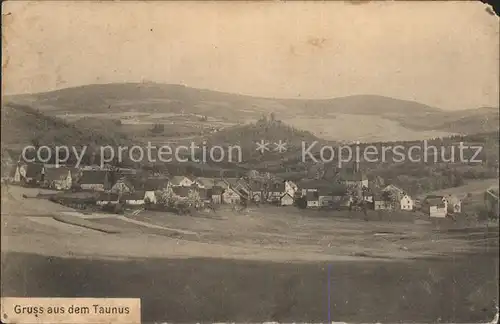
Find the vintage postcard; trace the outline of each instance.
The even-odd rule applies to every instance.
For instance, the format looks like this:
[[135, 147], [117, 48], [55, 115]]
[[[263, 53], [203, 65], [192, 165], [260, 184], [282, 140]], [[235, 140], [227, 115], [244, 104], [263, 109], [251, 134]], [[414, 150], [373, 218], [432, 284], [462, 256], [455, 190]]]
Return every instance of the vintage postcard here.
[[499, 203], [499, 17], [496, 8], [478, 1], [333, 1], [329, 2], [75, 1], [8, 1], [2, 3], [1, 202], [1, 323], [264, 323], [488, 323], [498, 321]]

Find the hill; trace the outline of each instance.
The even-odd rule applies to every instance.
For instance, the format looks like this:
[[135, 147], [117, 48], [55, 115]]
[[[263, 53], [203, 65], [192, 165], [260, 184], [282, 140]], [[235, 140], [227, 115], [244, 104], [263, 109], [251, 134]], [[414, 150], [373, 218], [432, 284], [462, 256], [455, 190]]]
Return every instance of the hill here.
[[74, 145], [76, 146], [94, 144], [95, 145], [118, 145], [126, 143], [130, 141], [127, 135], [109, 132], [105, 134], [97, 130], [91, 125], [87, 125], [83, 122], [77, 125], [65, 121], [56, 117], [46, 115], [30, 106], [8, 103], [2, 106], [2, 125], [1, 129], [2, 141], [2, 146], [18, 148], [36, 143], [40, 145]]
[[[331, 140], [411, 140], [452, 135], [477, 133], [498, 130], [499, 108], [484, 108], [456, 111], [446, 111], [416, 102], [373, 95], [357, 95], [339, 98], [315, 100], [309, 99], [282, 99], [264, 98], [199, 89], [178, 85], [150, 83], [122, 83], [120, 84], [95, 84], [27, 95], [7, 96], [6, 100], [30, 105], [48, 114], [64, 118], [84, 117], [98, 114], [99, 118], [121, 119], [126, 124], [151, 124], [158, 123], [171, 124], [175, 127], [183, 126], [217, 128], [254, 121], [272, 112], [281, 120], [298, 128], [309, 131], [316, 136]], [[183, 116], [185, 120], [177, 120], [178, 116]], [[191, 120], [185, 116], [193, 116]]]

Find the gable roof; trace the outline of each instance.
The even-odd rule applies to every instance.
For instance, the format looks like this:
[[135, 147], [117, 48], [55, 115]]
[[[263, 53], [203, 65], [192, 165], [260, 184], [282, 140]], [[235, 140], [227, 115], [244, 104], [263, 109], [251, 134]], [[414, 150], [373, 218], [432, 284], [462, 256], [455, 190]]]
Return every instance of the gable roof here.
[[108, 173], [107, 171], [95, 170], [83, 170], [81, 176], [79, 180], [79, 184], [106, 184]]

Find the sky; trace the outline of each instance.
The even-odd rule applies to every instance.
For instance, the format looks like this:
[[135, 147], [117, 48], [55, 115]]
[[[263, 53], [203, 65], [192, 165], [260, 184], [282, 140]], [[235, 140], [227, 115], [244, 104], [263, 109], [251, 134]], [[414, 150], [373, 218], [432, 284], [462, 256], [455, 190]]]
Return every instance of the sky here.
[[478, 1], [456, 2], [373, 2], [362, 4], [343, 2], [239, 2], [202, 3], [188, 2], [44, 2], [12, 1], [3, 3], [2, 32], [2, 89], [4, 94], [40, 92], [94, 83], [139, 82], [147, 81], [176, 84], [233, 93], [282, 98], [330, 98], [361, 94], [374, 94], [415, 101], [447, 110], [455, 110], [499, 105], [499, 19], [486, 10], [487, 6]]

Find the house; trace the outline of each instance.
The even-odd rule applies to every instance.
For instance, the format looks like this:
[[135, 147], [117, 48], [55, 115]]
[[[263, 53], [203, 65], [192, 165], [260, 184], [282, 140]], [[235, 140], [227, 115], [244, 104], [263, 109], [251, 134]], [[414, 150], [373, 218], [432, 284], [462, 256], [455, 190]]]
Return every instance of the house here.
[[285, 192], [280, 198], [280, 205], [283, 206], [290, 206], [294, 204], [294, 200], [293, 196], [292, 196], [287, 192]]
[[145, 181], [143, 185], [143, 189], [145, 192], [145, 202], [150, 202], [148, 203], [156, 204], [157, 202], [156, 191], [160, 191], [169, 188], [169, 180], [166, 178], [150, 178]]
[[170, 185], [173, 187], [191, 187], [194, 183], [194, 181], [185, 176], [173, 176], [170, 180]]
[[317, 191], [308, 191], [306, 194], [307, 208], [312, 208], [319, 207], [319, 195]]
[[71, 189], [72, 185], [72, 175], [70, 169], [66, 167], [60, 167], [58, 168], [46, 168], [45, 170], [44, 183], [46, 187], [51, 188], [58, 190], [67, 190]]
[[145, 203], [145, 191], [134, 191], [136, 192], [125, 193], [122, 195], [121, 200], [127, 205], [135, 206], [144, 205]]
[[318, 180], [314, 180], [308, 179], [307, 180], [303, 180], [298, 183], [298, 189], [301, 193], [302, 196], [306, 196], [308, 192], [317, 192], [320, 185]]
[[248, 182], [242, 178], [224, 178], [223, 180], [225, 184], [225, 188], [230, 188], [237, 192], [243, 193], [246, 196], [250, 196], [250, 186]]
[[373, 197], [373, 209], [376, 210], [394, 210], [396, 209], [395, 202], [391, 200], [387, 199], [387, 196], [383, 194], [374, 194]]
[[333, 205], [333, 196], [330, 190], [327, 189], [329, 188], [320, 188], [318, 191], [318, 202], [319, 206], [325, 207], [326, 206], [330, 206], [332, 203]]
[[229, 204], [237, 204], [241, 202], [241, 195], [231, 188], [226, 188], [222, 194], [222, 203]]
[[104, 191], [110, 189], [109, 175], [108, 171], [94, 170], [83, 170], [80, 177], [78, 181], [79, 186], [83, 190]]
[[197, 191], [199, 195], [201, 200], [205, 203], [207, 203], [211, 202], [212, 199], [211, 198], [212, 189], [198, 188]]
[[431, 217], [441, 218], [445, 218], [447, 215], [448, 204], [446, 199], [442, 196], [437, 196], [431, 195], [426, 197], [422, 203], [422, 211], [423, 211]]
[[271, 202], [279, 202], [282, 196], [286, 193], [285, 188], [286, 187], [284, 182], [272, 182], [268, 184], [268, 193], [267, 200]]
[[414, 202], [412, 198], [409, 195], [405, 194], [406, 195], [402, 196], [400, 201], [399, 202], [401, 210], [412, 211], [414, 208]]
[[250, 184], [250, 194], [251, 200], [255, 202], [259, 202], [262, 201], [263, 197], [263, 185], [261, 182], [253, 180], [251, 180], [249, 186]]
[[343, 196], [333, 196], [333, 206], [339, 208], [350, 208], [352, 205], [354, 201], [352, 197], [350, 196], [345, 195]]
[[96, 204], [100, 206], [115, 205], [117, 205], [119, 202], [119, 195], [115, 193], [113, 193], [101, 192], [96, 199]]
[[221, 204], [222, 202], [222, 195], [224, 191], [223, 187], [215, 186], [211, 189], [211, 193], [210, 191], [206, 194], [209, 195], [210, 195], [212, 200], [212, 203], [217, 204]]
[[44, 181], [44, 177], [45, 171], [43, 165], [44, 164], [36, 163], [27, 163], [25, 167], [25, 172], [24, 179], [25, 183], [33, 184], [37, 184]]

